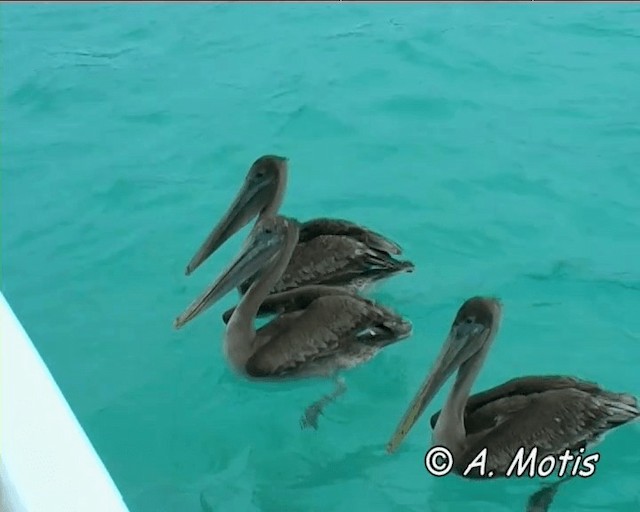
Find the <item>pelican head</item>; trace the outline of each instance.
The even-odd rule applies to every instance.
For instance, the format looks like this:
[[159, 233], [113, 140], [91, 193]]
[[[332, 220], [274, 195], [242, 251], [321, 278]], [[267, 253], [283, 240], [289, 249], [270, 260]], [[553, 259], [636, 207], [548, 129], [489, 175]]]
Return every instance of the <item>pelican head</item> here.
[[234, 234], [243, 228], [256, 216], [270, 207], [271, 214], [275, 214], [282, 200], [284, 186], [286, 181], [287, 166], [288, 158], [272, 155], [266, 155], [259, 158], [253, 163], [248, 172], [243, 185], [230, 207], [212, 231], [186, 267], [185, 274], [189, 275]]
[[258, 221], [237, 257], [233, 261], [220, 275], [211, 286], [196, 299], [174, 322], [174, 327], [178, 329], [208, 308], [232, 290], [241, 282], [254, 276], [264, 268], [271, 264], [284, 247], [289, 237], [297, 237], [299, 232], [299, 225], [296, 220], [281, 216], [267, 217]]
[[426, 379], [418, 391], [387, 446], [387, 452], [394, 452], [443, 385], [457, 369], [466, 373], [467, 368], [465, 364], [483, 349], [487, 349], [494, 337], [500, 322], [502, 306], [498, 299], [481, 297], [473, 297], [464, 302], [458, 311], [438, 357]]

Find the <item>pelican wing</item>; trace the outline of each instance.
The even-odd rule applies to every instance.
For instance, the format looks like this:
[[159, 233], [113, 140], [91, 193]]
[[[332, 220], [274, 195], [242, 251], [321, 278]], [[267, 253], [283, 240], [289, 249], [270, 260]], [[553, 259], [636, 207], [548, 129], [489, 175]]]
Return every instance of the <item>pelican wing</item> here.
[[339, 286], [352, 281], [358, 278], [374, 280], [378, 277], [388, 276], [394, 273], [413, 269], [413, 263], [396, 260], [388, 254], [371, 248], [356, 239], [345, 236], [322, 235], [305, 242], [299, 242], [294, 251], [288, 266], [278, 283], [274, 288], [275, 293], [302, 286], [323, 284]]
[[[520, 446], [530, 450], [534, 447], [538, 448], [538, 461], [546, 455], [560, 455], [567, 449], [573, 452], [597, 442], [607, 431], [640, 417], [640, 413], [636, 399], [630, 395], [606, 392], [595, 384], [565, 377], [528, 377], [521, 383], [510, 381], [502, 389], [515, 391], [519, 384], [524, 384], [519, 393], [505, 394], [489, 401], [485, 401], [472, 412], [466, 411], [465, 424], [467, 431], [467, 448], [459, 463], [465, 467], [484, 447], [488, 449], [486, 465], [498, 472], [503, 472], [509, 467]], [[548, 387], [544, 390], [545, 378]]]
[[307, 242], [319, 236], [328, 235], [332, 235], [347, 236], [359, 241], [367, 246], [367, 247], [393, 255], [398, 255], [402, 253], [402, 248], [396, 243], [384, 236], [378, 233], [346, 220], [340, 219], [317, 218], [306, 222], [301, 225], [299, 240], [302, 243]]
[[[500, 385], [473, 395], [469, 399], [465, 407], [465, 426], [468, 431], [478, 431], [497, 425], [497, 415], [493, 413], [495, 407], [509, 407], [516, 411], [528, 404], [529, 397], [547, 391], [571, 388], [582, 390], [588, 393], [600, 392], [601, 388], [597, 384], [567, 376], [552, 375], [544, 376], [528, 376], [512, 379]], [[437, 411], [431, 418], [430, 423], [432, 428], [434, 428], [441, 411]], [[470, 417], [474, 420], [469, 423]]]
[[331, 373], [336, 370], [372, 357], [376, 350], [396, 340], [394, 329], [403, 320], [384, 309], [365, 299], [352, 295], [345, 294], [323, 296], [314, 300], [294, 322], [289, 324], [287, 329], [279, 333], [257, 350], [247, 363], [246, 369], [248, 374], [254, 377], [284, 376], [303, 373], [314, 374]]
[[294, 312], [284, 313], [278, 316], [258, 329], [257, 329], [253, 347], [255, 352], [261, 347], [270, 342], [273, 338], [289, 329], [292, 324], [296, 322], [303, 312], [301, 311], [292, 311]]
[[604, 433], [629, 421], [640, 416], [637, 404], [632, 396], [607, 393], [592, 394], [576, 388], [553, 389], [536, 395], [531, 395], [527, 407], [506, 418], [494, 428], [483, 434], [470, 437], [466, 456], [462, 459], [471, 461], [483, 447], [488, 447], [487, 464], [499, 471], [507, 470], [520, 446], [529, 450], [536, 446], [539, 450], [537, 461], [547, 455], [560, 455], [567, 449], [573, 452], [597, 442]]
[[[257, 313], [258, 317], [275, 315], [279, 315], [304, 309], [309, 306], [312, 302], [322, 296], [329, 295], [342, 295], [346, 294], [353, 295], [355, 293], [345, 288], [318, 285], [316, 286], [311, 285], [269, 295], [262, 303]], [[236, 308], [236, 305], [223, 313], [222, 318], [224, 323], [227, 324]]]

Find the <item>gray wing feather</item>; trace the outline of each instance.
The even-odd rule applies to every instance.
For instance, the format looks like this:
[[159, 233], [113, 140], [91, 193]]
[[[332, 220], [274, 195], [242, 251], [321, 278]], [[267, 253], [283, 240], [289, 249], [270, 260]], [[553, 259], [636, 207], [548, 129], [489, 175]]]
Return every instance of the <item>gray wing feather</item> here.
[[323, 284], [332, 285], [342, 285], [349, 281], [373, 272], [389, 274], [414, 267], [408, 262], [395, 260], [387, 254], [371, 249], [361, 242], [351, 237], [323, 235], [306, 242], [299, 242], [295, 249], [289, 264], [274, 290], [281, 291], [305, 285]]
[[[282, 314], [302, 310], [309, 306], [313, 301], [322, 296], [329, 295], [353, 295], [356, 293], [342, 287], [335, 287], [319, 285], [309, 285], [282, 292], [269, 295], [263, 302], [259, 308], [257, 315], [259, 317]], [[222, 318], [224, 323], [227, 324], [236, 307], [236, 305], [223, 313]]]
[[297, 373], [327, 357], [335, 357], [340, 350], [348, 349], [355, 341], [355, 334], [368, 327], [385, 322], [384, 311], [368, 301], [351, 295], [331, 295], [321, 297], [313, 301], [289, 328], [279, 333], [254, 353], [247, 363], [246, 369], [248, 374], [254, 377], [262, 377]]
[[[398, 273], [413, 271], [414, 265], [411, 261], [398, 260], [385, 251], [381, 251], [352, 236], [332, 234], [323, 234], [304, 240], [300, 238], [295, 248], [286, 270], [271, 291], [271, 293], [278, 293], [302, 286], [319, 285], [349, 286], [360, 281], [364, 283], [386, 278]], [[239, 288], [241, 293], [245, 293], [255, 278], [244, 281]]]
[[[465, 425], [468, 430], [480, 430], [488, 422], [490, 426], [495, 425], [495, 414], [492, 412], [494, 408], [511, 407], [517, 408], [519, 403], [526, 407], [526, 397], [533, 394], [554, 390], [572, 388], [582, 390], [588, 393], [594, 393], [603, 391], [597, 384], [568, 376], [556, 375], [547, 375], [545, 376], [527, 376], [512, 379], [502, 384], [475, 394], [470, 397], [465, 407]], [[430, 423], [433, 429], [441, 411], [440, 410], [431, 417]], [[512, 400], [503, 400], [508, 398]]]
[[369, 247], [393, 255], [398, 255], [402, 253], [402, 248], [396, 243], [385, 236], [349, 221], [340, 219], [317, 218], [303, 223], [301, 227], [299, 241], [304, 243], [322, 235], [332, 235], [347, 236], [357, 240]]
[[610, 414], [605, 404], [598, 398], [579, 390], [569, 388], [560, 390], [553, 390], [530, 396], [527, 405], [516, 412], [506, 417], [495, 427], [486, 432], [470, 437], [468, 447], [461, 462], [470, 462], [482, 448], [487, 448], [487, 466], [497, 472], [502, 473], [507, 470], [518, 450], [523, 446], [528, 452], [535, 447], [538, 447], [537, 461], [548, 455], [560, 455], [567, 449], [575, 451], [591, 442], [613, 426], [609, 421]]
[[[499, 387], [503, 395], [498, 397], [497, 388], [475, 396], [476, 408], [466, 413], [465, 422], [468, 444], [459, 464], [466, 466], [483, 448], [487, 448], [487, 466], [499, 473], [506, 471], [520, 447], [524, 447], [528, 451], [534, 447], [538, 448], [538, 461], [547, 455], [560, 455], [567, 449], [574, 452], [595, 442], [606, 432], [640, 416], [636, 399], [630, 395], [607, 392], [595, 384], [568, 377], [551, 376], [516, 379]], [[489, 401], [489, 396], [495, 399]]]

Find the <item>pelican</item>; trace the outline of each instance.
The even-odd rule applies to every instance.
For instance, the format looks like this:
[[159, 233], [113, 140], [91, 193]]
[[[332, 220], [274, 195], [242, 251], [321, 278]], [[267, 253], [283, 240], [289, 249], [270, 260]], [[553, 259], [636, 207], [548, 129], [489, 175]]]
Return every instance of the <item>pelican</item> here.
[[505, 476], [520, 447], [525, 447], [527, 453], [535, 447], [539, 448], [535, 465], [548, 455], [559, 456], [569, 449], [572, 454], [583, 451], [597, 443], [609, 431], [640, 418], [637, 399], [630, 394], [610, 392], [593, 383], [566, 376], [529, 376], [510, 380], [504, 384], [469, 397], [470, 391], [498, 331], [502, 312], [501, 302], [492, 298], [475, 297], [464, 302], [457, 314], [441, 351], [429, 375], [419, 390], [387, 445], [387, 451], [391, 453], [395, 451], [447, 379], [457, 370], [457, 376], [442, 409], [431, 417], [432, 445], [446, 447], [453, 456], [453, 470], [456, 474], [470, 478], [482, 478], [478, 466], [464, 476], [465, 470], [483, 448], [487, 448], [486, 457], [486, 471], [493, 476]]
[[[306, 411], [300, 424], [304, 427], [317, 428], [317, 419], [325, 405], [347, 390], [344, 381], [337, 376], [338, 372], [367, 362], [383, 348], [410, 336], [412, 329], [411, 323], [388, 309], [345, 288], [318, 285], [302, 287], [279, 294], [267, 295], [285, 270], [298, 242], [299, 224], [294, 220], [280, 215], [259, 220], [246, 242], [242, 251], [218, 279], [175, 320], [174, 327], [180, 328], [248, 278], [259, 275], [227, 318], [227, 325], [224, 337], [224, 352], [233, 370], [248, 379], [275, 380], [318, 377], [333, 377], [337, 383], [336, 390], [313, 404]], [[256, 331], [254, 324], [256, 317], [276, 313], [277, 317]]]
[[[305, 285], [320, 284], [346, 286], [356, 290], [364, 289], [374, 282], [399, 274], [413, 271], [414, 265], [409, 261], [396, 260], [393, 256], [401, 254], [402, 250], [397, 244], [377, 233], [345, 220], [320, 218], [301, 224], [298, 242], [288, 266], [270, 292], [282, 292]], [[266, 155], [257, 159], [250, 168], [241, 189], [227, 212], [214, 228], [186, 267], [185, 274], [189, 275], [234, 234], [245, 226], [257, 215], [259, 220], [277, 214], [282, 202], [287, 182], [288, 159], [280, 156]], [[238, 285], [240, 293], [246, 292], [255, 276]]]

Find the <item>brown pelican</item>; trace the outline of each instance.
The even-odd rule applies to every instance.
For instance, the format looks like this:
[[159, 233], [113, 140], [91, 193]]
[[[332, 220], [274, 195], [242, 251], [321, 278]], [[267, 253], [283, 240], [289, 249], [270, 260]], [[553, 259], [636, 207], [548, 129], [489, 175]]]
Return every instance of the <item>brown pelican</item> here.
[[629, 394], [606, 391], [596, 384], [565, 376], [531, 376], [510, 380], [504, 384], [469, 397], [469, 393], [499, 328], [502, 307], [498, 299], [475, 297], [466, 301], [459, 310], [441, 351], [429, 375], [410, 405], [387, 446], [387, 452], [394, 452], [446, 380], [458, 369], [456, 379], [442, 409], [431, 418], [433, 445], [446, 447], [453, 456], [453, 472], [468, 478], [481, 478], [478, 465], [465, 476], [464, 471], [483, 448], [487, 448], [485, 469], [492, 476], [504, 476], [522, 446], [528, 453], [536, 446], [538, 450], [535, 466], [546, 456], [559, 456], [569, 449], [572, 454], [590, 447], [610, 430], [640, 418], [637, 399]]
[[[410, 272], [414, 269], [413, 263], [392, 258], [402, 252], [398, 245], [379, 234], [363, 227], [344, 220], [319, 218], [301, 224], [298, 243], [287, 268], [270, 292], [281, 292], [305, 285], [320, 284], [350, 287], [354, 289], [361, 289], [374, 282], [399, 273]], [[287, 158], [278, 156], [266, 155], [257, 159], [249, 170], [242, 187], [231, 206], [186, 267], [185, 274], [189, 275], [229, 238], [245, 226], [257, 215], [259, 219], [275, 215], [281, 206], [287, 182]], [[255, 276], [239, 285], [240, 293], [246, 292]]]
[[[384, 347], [411, 335], [411, 323], [386, 308], [341, 287], [307, 286], [268, 297], [269, 292], [285, 270], [298, 241], [299, 229], [297, 221], [279, 216], [259, 220], [239, 255], [214, 283], [177, 318], [174, 325], [178, 329], [245, 280], [260, 273], [229, 316], [224, 341], [224, 352], [234, 370], [247, 378], [269, 380], [330, 376], [337, 379], [337, 389], [308, 408], [301, 425], [316, 427], [317, 418], [325, 404], [346, 391], [344, 383], [335, 376], [341, 370], [356, 366], [368, 361]], [[256, 331], [254, 325], [256, 316], [276, 313], [277, 317]]]

